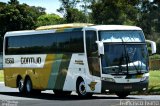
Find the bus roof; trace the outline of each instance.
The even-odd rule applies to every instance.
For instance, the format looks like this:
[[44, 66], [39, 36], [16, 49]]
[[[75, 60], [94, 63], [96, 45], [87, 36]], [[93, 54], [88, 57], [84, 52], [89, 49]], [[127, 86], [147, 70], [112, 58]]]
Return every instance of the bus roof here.
[[43, 30], [56, 29], [56, 30], [59, 29], [72, 28], [78, 28], [87, 26], [91, 26], [95, 24], [87, 23], [72, 23], [68, 24], [63, 24], [55, 25], [41, 26], [35, 29], [38, 30]]
[[93, 26], [86, 27], [82, 30], [143, 30], [141, 28], [134, 26], [120, 25], [97, 25]]
[[75, 27], [75, 29], [78, 28], [82, 28], [86, 30], [142, 30], [141, 28], [134, 26], [120, 25], [96, 25], [89, 23], [71, 23], [69, 24], [63, 24], [55, 25], [41, 26], [35, 29], [38, 30], [50, 30], [48, 29], [62, 30], [70, 28], [74, 29]]
[[44, 33], [53, 33], [57, 31], [53, 30], [38, 30], [40, 31], [32, 30], [25, 30], [21, 31], [11, 31], [6, 33], [5, 36], [12, 36], [25, 35], [37, 34]]
[[60, 32], [58, 31], [63, 32], [69, 32], [76, 31], [89, 30], [93, 30], [97, 31], [102, 30], [142, 30], [141, 28], [134, 26], [117, 25], [116, 25], [96, 25], [92, 26], [86, 26], [82, 27], [70, 28], [65, 28], [59, 29], [55, 30], [57, 29], [47, 30], [30, 30], [18, 31], [14, 31], [8, 32], [4, 35], [7, 36], [12, 36], [27, 35], [38, 34], [51, 33]]

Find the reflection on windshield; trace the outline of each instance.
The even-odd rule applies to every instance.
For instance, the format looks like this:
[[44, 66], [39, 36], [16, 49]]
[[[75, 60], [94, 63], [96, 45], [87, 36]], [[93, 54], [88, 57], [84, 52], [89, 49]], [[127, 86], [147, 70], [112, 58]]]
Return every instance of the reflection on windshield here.
[[146, 46], [145, 44], [112, 44], [104, 44], [104, 47], [105, 53], [102, 57], [102, 62], [103, 74], [128, 74], [143, 73], [147, 71], [148, 61]]
[[123, 42], [145, 42], [145, 41], [142, 31], [137, 31], [133, 30], [135, 31], [100, 31], [99, 33], [100, 37], [99, 37], [101, 41], [106, 42], [122, 42], [123, 39]]

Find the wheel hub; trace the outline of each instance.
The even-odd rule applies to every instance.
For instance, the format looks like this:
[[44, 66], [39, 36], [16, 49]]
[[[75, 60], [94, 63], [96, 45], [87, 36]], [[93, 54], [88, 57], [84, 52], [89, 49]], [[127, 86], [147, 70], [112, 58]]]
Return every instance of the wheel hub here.
[[83, 95], [87, 94], [86, 93], [85, 83], [83, 82], [81, 82], [79, 86], [79, 92]]

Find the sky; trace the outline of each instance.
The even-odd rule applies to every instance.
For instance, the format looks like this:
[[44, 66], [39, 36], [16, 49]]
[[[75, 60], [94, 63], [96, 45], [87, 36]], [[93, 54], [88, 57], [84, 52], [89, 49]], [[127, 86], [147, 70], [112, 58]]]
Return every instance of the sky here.
[[[31, 6], [38, 6], [46, 8], [46, 12], [50, 14], [50, 13], [54, 13], [60, 15], [62, 15], [56, 11], [60, 6], [61, 5], [59, 1], [60, 0], [17, 0], [21, 3], [19, 4], [25, 3]], [[0, 2], [6, 2], [6, 3], [11, 0], [0, 0]]]

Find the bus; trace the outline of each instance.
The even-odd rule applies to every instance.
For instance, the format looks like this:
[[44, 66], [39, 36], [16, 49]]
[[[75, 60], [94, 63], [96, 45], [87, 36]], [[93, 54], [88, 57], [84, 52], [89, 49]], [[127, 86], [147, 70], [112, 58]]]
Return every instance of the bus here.
[[148, 52], [146, 42], [147, 42], [151, 43], [152, 53], [156, 53], [156, 46], [155, 42], [147, 40], [147, 41], [145, 39], [143, 32], [141, 28], [135, 26], [115, 25], [90, 25], [75, 26], [70, 24], [66, 26], [62, 24], [63, 25], [54, 26], [46, 31], [46, 27], [42, 27], [36, 30], [20, 31], [7, 32], [4, 37], [3, 58], [4, 78], [5, 86], [14, 88], [18, 88], [20, 93], [30, 94], [35, 93], [39, 93], [44, 90], [53, 90], [54, 94], [58, 94], [69, 95], [73, 91], [77, 92], [78, 95], [83, 97], [90, 96], [94, 94], [108, 93], [114, 93], [118, 96], [123, 98], [127, 96], [132, 92], [137, 91], [143, 91], [147, 90], [149, 81], [149, 63]]

